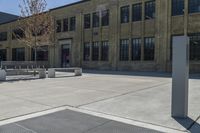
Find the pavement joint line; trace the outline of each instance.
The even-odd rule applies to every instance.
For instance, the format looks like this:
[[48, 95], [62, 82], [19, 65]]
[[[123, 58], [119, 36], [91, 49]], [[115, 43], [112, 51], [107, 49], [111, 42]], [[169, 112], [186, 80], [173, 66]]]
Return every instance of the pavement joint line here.
[[[131, 125], [138, 126], [138, 127], [142, 127], [155, 130], [160, 131], [167, 133], [187, 133], [188, 131], [187, 129], [183, 130], [179, 130], [179, 129], [172, 128], [165, 126], [158, 125], [153, 123], [150, 123], [146, 122], [133, 119], [128, 118], [115, 115], [105, 113], [92, 110], [90, 110], [82, 108], [78, 108], [83, 113], [88, 114], [99, 117], [103, 118], [108, 119], [119, 122], [124, 123]], [[77, 111], [78, 113], [79, 111], [79, 110]]]
[[39, 117], [54, 113], [66, 110], [70, 110], [72, 111], [81, 113], [93, 116], [102, 118], [107, 119], [110, 121], [114, 121], [126, 124], [140, 127], [148, 129], [150, 129], [162, 132], [169, 133], [185, 133], [189, 132], [187, 130], [183, 131], [182, 131], [175, 129], [158, 125], [153, 124], [139, 121], [126, 118], [124, 118], [117, 116], [107, 114], [99, 112], [88, 110], [86, 109], [69, 106], [62, 106], [60, 107], [51, 109], [39, 112], [29, 114], [12, 118], [0, 121], [0, 126], [6, 125], [9, 124], [16, 123], [20, 121], [24, 121], [25, 120]]
[[31, 100], [24, 98], [12, 96], [8, 95], [4, 95], [0, 94], [2, 96], [13, 98], [20, 100], [26, 101], [29, 102], [36, 104], [38, 104], [44, 106], [50, 107], [53, 108], [53, 106], [45, 104]]
[[24, 129], [33, 133], [39, 133], [35, 131], [25, 127], [19, 124], [15, 123], [15, 125]]
[[146, 87], [142, 89], [138, 90], [128, 91], [128, 92], [117, 95], [117, 94], [114, 96], [110, 96], [112, 97], [105, 98], [91, 102], [83, 104], [76, 106], [77, 108], [88, 105], [95, 103], [104, 101], [115, 98], [127, 95], [139, 92], [144, 91], [149, 89], [153, 89], [159, 86], [161, 86], [169, 84], [169, 82], [165, 83], [159, 84], [149, 87]]
[[15, 123], [21, 121], [23, 121], [29, 119], [38, 117], [43, 116], [49, 114], [55, 113], [61, 111], [66, 110], [66, 107], [57, 107], [59, 108], [54, 108], [45, 110], [38, 112], [28, 114], [19, 116], [6, 119], [0, 121], [0, 126], [3, 126], [8, 124]]
[[86, 133], [95, 129], [102, 126], [107, 124], [107, 123], [111, 122], [111, 120], [107, 120], [107, 121], [101, 124], [87, 130], [82, 133]]

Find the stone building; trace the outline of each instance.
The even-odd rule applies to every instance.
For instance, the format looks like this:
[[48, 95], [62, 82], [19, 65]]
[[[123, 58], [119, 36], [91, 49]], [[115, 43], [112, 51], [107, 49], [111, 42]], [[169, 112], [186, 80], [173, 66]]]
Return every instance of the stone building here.
[[[57, 30], [55, 34], [56, 43], [55, 47], [49, 46], [50, 47], [45, 46], [38, 50], [38, 60], [47, 62], [50, 67], [56, 67], [79, 66], [90, 69], [122, 70], [139, 71], [171, 71], [171, 41], [173, 36], [187, 35], [190, 36], [190, 66], [191, 72], [200, 72], [200, 0], [82, 0], [82, 1], [49, 10], [50, 11], [55, 20]], [[20, 32], [15, 29], [16, 25], [16, 21], [11, 21], [0, 25], [0, 56], [5, 60], [13, 60], [17, 61], [24, 60], [32, 60], [32, 50], [19, 42], [12, 37], [12, 32]]]

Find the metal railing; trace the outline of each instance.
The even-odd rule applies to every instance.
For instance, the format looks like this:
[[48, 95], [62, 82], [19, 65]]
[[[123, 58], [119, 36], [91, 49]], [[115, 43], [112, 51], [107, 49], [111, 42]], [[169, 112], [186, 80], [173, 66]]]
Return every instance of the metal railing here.
[[48, 68], [49, 64], [48, 65], [48, 61], [36, 61], [38, 62], [32, 61], [1, 61], [1, 69], [6, 69], [4, 70], [9, 69], [28, 69], [43, 68]]

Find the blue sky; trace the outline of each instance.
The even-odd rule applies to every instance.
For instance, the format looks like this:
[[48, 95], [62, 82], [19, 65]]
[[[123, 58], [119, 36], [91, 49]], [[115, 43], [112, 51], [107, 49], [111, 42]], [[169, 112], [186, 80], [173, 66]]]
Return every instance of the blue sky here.
[[[0, 10], [1, 12], [5, 12], [13, 14], [19, 15], [19, 9], [18, 7], [20, 0], [0, 0]], [[81, 0], [46, 0], [48, 5], [48, 8], [52, 8], [60, 6], [71, 3], [76, 2]]]

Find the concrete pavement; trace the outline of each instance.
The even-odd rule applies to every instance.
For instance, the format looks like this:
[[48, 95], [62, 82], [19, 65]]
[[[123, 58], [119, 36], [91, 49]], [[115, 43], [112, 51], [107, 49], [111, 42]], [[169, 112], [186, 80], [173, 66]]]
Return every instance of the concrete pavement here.
[[0, 127], [0, 133], [161, 133], [161, 132], [149, 129], [139, 127], [122, 123], [102, 118], [89, 115], [81, 113], [68, 110], [63, 110], [65, 111], [62, 111], [40, 117], [30, 119], [10, 124], [6, 125]]
[[171, 79], [169, 75], [158, 73], [141, 73], [119, 72], [104, 72], [108, 74], [105, 74], [92, 71], [90, 74], [85, 74], [81, 77], [74, 77], [70, 75], [63, 75], [63, 73], [59, 73], [59, 78], [51, 79], [32, 80], [22, 81], [13, 81], [0, 84], [0, 101], [1, 99], [0, 108], [1, 106], [0, 115], [0, 119], [3, 120], [18, 116], [62, 106], [68, 106], [80, 109], [109, 115], [134, 121], [137, 121], [153, 125], [175, 129], [178, 131], [186, 131], [187, 128], [195, 133], [195, 131], [200, 131], [200, 128], [198, 119], [200, 115], [200, 81], [198, 78], [190, 80], [189, 111], [189, 119], [175, 119], [170, 117], [171, 91]]

